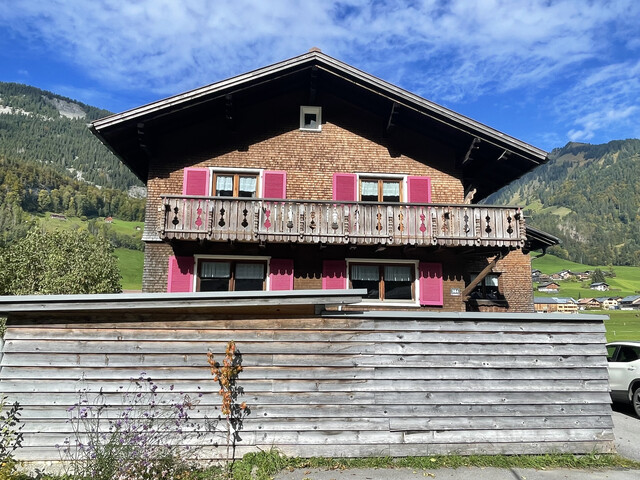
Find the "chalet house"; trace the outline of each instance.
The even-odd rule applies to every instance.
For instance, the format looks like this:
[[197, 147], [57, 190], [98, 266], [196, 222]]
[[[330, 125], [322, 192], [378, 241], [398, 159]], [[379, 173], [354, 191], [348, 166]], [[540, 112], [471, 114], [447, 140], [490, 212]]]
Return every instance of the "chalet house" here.
[[623, 298], [619, 300], [618, 305], [621, 310], [635, 310], [640, 309], [640, 295], [632, 295]]
[[580, 310], [593, 309], [600, 309], [602, 308], [602, 304], [600, 300], [595, 298], [580, 298], [577, 303]]
[[536, 297], [534, 301], [535, 303], [535, 311], [541, 313], [566, 313], [571, 314], [578, 313], [579, 309], [578, 302], [571, 298], [549, 297], [551, 298]]
[[[485, 205], [477, 202], [547, 160], [545, 152], [374, 77], [315, 50], [285, 61], [93, 122], [92, 131], [148, 186], [142, 294], [0, 297], [0, 314], [7, 317], [6, 335], [0, 342], [0, 384], [5, 395], [24, 406], [25, 447], [17, 452], [18, 461], [59, 461], [56, 445], [73, 436], [66, 409], [78, 401], [78, 381], [118, 402], [120, 385], [145, 371], [167, 396], [182, 391], [201, 402], [191, 418], [199, 423], [217, 415], [220, 399], [207, 362], [207, 350], [221, 360], [228, 340], [235, 340], [244, 362], [238, 381], [251, 412], [245, 419], [235, 455], [274, 448], [289, 456], [404, 456], [450, 454], [514, 454], [612, 452], [614, 443], [602, 315], [536, 314], [534, 308], [529, 251], [555, 245], [558, 239], [526, 225], [520, 207]], [[201, 460], [224, 458], [227, 449], [210, 446]], [[578, 310], [574, 301], [554, 305], [554, 311]]]
[[541, 284], [537, 287], [537, 291], [544, 292], [556, 293], [560, 290], [560, 286], [558, 283], [554, 282], [549, 282]]
[[547, 160], [545, 152], [353, 68], [316, 50], [298, 57], [167, 99], [93, 122], [92, 130], [147, 186], [143, 292], [262, 291], [365, 288], [367, 307], [458, 311], [533, 311], [529, 251], [555, 244], [556, 238], [527, 227], [519, 206], [478, 205], [479, 201]]
[[599, 301], [601, 305], [603, 310], [610, 310], [617, 309], [618, 307], [619, 301], [621, 297], [597, 297], [599, 298], [595, 299]]
[[594, 290], [603, 291], [608, 291], [610, 287], [608, 283], [602, 282], [595, 282], [590, 284], [590, 289]]

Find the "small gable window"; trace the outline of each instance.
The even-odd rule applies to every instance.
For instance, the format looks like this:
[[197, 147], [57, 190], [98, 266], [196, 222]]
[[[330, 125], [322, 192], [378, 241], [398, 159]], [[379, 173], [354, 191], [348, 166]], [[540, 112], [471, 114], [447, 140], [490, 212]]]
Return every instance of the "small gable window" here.
[[300, 129], [307, 131], [321, 131], [322, 122], [321, 113], [321, 107], [317, 106], [300, 106]]

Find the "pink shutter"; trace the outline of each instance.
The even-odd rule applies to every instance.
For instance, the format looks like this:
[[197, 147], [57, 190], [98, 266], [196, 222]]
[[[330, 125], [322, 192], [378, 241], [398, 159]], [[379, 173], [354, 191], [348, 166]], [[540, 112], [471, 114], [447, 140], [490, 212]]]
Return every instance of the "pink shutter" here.
[[194, 257], [176, 256], [171, 256], [169, 259], [168, 276], [168, 285], [167, 290], [169, 293], [174, 292], [193, 292]]
[[430, 177], [409, 176], [407, 179], [407, 184], [408, 192], [407, 197], [409, 203], [431, 203], [431, 181]]
[[343, 260], [323, 260], [322, 285], [322, 289], [343, 289], [347, 288], [346, 279], [346, 262]]
[[419, 265], [419, 279], [420, 301], [420, 305], [426, 305], [443, 306], [443, 287], [442, 264], [438, 263], [425, 263], [421, 262]]
[[207, 196], [209, 193], [209, 168], [184, 168], [183, 189], [183, 195], [192, 195]]
[[294, 277], [293, 270], [294, 265], [292, 259], [270, 259], [270, 290], [274, 291], [277, 290], [293, 290], [293, 281]]
[[286, 171], [263, 171], [263, 179], [262, 198], [286, 199]]
[[355, 174], [347, 173], [334, 173], [333, 178], [333, 200], [346, 201], [357, 201], [358, 197], [357, 186], [357, 177]]

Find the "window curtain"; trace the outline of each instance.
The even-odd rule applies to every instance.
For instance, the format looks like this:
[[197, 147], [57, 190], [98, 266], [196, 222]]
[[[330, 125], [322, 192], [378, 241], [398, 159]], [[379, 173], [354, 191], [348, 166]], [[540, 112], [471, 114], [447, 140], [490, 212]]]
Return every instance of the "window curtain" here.
[[201, 269], [201, 278], [230, 278], [230, 263], [226, 262], [203, 262]]
[[226, 176], [218, 175], [216, 178], [216, 192], [225, 191], [233, 191], [233, 176]]
[[373, 196], [377, 198], [378, 196], [378, 183], [376, 182], [366, 181], [362, 181], [361, 185], [362, 191], [361, 195], [364, 197], [365, 196]]
[[264, 264], [242, 263], [237, 263], [235, 271], [235, 278], [240, 280], [241, 279], [264, 279]]
[[400, 186], [398, 182], [383, 182], [383, 196], [386, 197], [399, 197], [400, 193]]
[[384, 276], [385, 280], [395, 282], [404, 282], [411, 281], [411, 266], [384, 266]]
[[379, 270], [377, 265], [353, 265], [351, 268], [351, 280], [372, 281], [379, 281]]
[[248, 192], [255, 193], [256, 189], [256, 177], [240, 177], [239, 180], [239, 191], [244, 192]]
[[496, 275], [487, 275], [484, 280], [486, 286], [498, 287], [498, 276]]

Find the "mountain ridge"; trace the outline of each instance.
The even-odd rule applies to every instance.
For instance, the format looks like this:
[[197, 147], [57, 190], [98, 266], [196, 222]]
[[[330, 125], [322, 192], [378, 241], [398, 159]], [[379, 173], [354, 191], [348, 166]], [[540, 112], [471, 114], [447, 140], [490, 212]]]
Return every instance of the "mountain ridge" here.
[[553, 248], [552, 252], [561, 258], [596, 265], [640, 265], [640, 139], [626, 139], [595, 145], [571, 142], [563, 147], [554, 149], [549, 155], [550, 161], [486, 198], [485, 203], [499, 204], [506, 203], [523, 205], [528, 224], [544, 230], [562, 239], [562, 245]]

